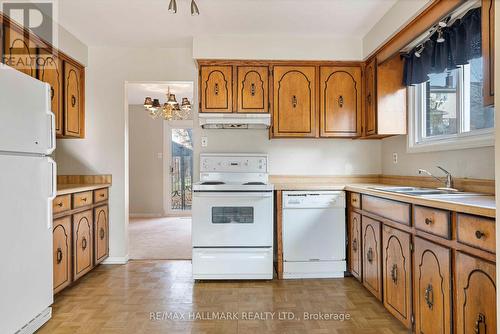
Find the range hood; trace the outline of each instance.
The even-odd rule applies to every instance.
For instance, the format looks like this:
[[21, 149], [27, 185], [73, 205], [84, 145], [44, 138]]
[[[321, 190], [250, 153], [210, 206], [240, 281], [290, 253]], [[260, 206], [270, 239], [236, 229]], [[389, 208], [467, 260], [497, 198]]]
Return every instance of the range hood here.
[[205, 129], [267, 129], [270, 127], [271, 117], [269, 113], [255, 114], [224, 113], [199, 113], [199, 122], [201, 127]]

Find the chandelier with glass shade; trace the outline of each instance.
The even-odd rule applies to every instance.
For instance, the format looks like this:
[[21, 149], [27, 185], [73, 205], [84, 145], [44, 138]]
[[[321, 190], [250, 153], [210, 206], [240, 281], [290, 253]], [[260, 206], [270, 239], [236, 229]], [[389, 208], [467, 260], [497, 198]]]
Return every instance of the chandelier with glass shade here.
[[191, 115], [192, 105], [187, 97], [182, 98], [180, 106], [176, 99], [175, 94], [170, 93], [170, 88], [169, 86], [166, 95], [168, 100], [162, 106], [159, 99], [154, 99], [150, 97], [145, 98], [144, 106], [150, 117], [154, 119], [161, 118], [165, 120], [187, 120], [192, 119], [192, 113]]

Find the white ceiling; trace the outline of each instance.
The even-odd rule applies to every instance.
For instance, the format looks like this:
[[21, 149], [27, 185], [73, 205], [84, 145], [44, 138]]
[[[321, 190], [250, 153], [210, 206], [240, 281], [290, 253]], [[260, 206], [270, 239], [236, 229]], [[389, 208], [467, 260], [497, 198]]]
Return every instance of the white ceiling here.
[[168, 87], [170, 87], [170, 93], [175, 94], [177, 102], [181, 103], [183, 97], [187, 97], [192, 104], [193, 102], [193, 82], [163, 82], [161, 83], [127, 83], [128, 101], [128, 105], [142, 105], [146, 97], [156, 98], [159, 99], [161, 104], [165, 103], [167, 98], [166, 95]]
[[192, 18], [190, 14], [190, 0], [177, 0], [178, 8], [177, 14], [170, 14], [168, 10], [169, 0], [59, 0], [59, 21], [68, 30], [89, 46], [158, 47], [186, 47], [191, 45], [193, 36], [214, 35], [248, 35], [327, 36], [332, 37], [336, 36], [362, 38], [397, 0], [196, 0], [201, 14]]

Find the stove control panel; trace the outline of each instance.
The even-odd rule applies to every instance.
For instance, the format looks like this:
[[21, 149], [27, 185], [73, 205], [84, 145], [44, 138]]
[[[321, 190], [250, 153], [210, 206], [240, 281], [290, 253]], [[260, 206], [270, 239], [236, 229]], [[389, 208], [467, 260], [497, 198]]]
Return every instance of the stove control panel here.
[[224, 155], [204, 154], [200, 154], [200, 172], [215, 172], [254, 173], [268, 173], [267, 164], [267, 156], [263, 155]]

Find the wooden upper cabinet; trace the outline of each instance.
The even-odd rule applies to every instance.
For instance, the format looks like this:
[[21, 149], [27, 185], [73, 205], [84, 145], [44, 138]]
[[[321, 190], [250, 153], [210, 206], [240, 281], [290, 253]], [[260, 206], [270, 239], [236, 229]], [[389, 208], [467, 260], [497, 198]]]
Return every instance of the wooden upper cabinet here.
[[84, 136], [85, 121], [84, 117], [83, 92], [83, 70], [69, 62], [65, 61], [64, 64], [64, 136], [83, 138]]
[[406, 134], [407, 107], [406, 96], [406, 87], [402, 84], [404, 63], [399, 54], [398, 54], [381, 63], [377, 64], [376, 85], [377, 104], [376, 115], [377, 113], [376, 124], [377, 135], [391, 135]]
[[472, 333], [489, 334], [497, 333], [496, 306], [496, 271], [495, 264], [470, 256], [457, 251], [455, 260], [456, 274], [456, 300], [455, 298], [456, 330], [456, 334], [468, 334]]
[[363, 285], [376, 297], [380, 300], [382, 300], [382, 278], [381, 245], [381, 223], [364, 216], [362, 218], [362, 244], [363, 258], [362, 262], [363, 278]]
[[273, 93], [274, 98], [273, 111], [273, 130], [272, 135], [275, 137], [317, 137], [316, 93], [316, 66], [274, 66]]
[[411, 326], [411, 266], [410, 243], [410, 234], [390, 227], [385, 225], [383, 228], [383, 276], [384, 306], [409, 329]]
[[268, 74], [269, 70], [267, 66], [237, 66], [237, 112], [242, 112], [255, 113], [259, 112], [266, 113], [268, 112], [269, 98], [268, 96], [269, 92]]
[[374, 56], [366, 65], [365, 70], [364, 83], [365, 87], [364, 94], [364, 114], [363, 121], [364, 125], [363, 134], [366, 135], [375, 135], [377, 131], [376, 95], [376, 59]]
[[4, 63], [24, 73], [33, 77], [36, 77], [36, 68], [37, 44], [31, 40], [28, 33], [24, 32], [11, 24], [5, 23], [4, 28], [3, 48], [4, 52]]
[[51, 107], [56, 119], [56, 135], [61, 136], [63, 135], [63, 126], [64, 128], [63, 119], [63, 69], [62, 60], [57, 56], [46, 50], [42, 49], [39, 52], [39, 62], [37, 78], [40, 80], [49, 84], [51, 88]]
[[483, 98], [485, 106], [494, 105], [494, 48], [495, 40], [494, 42], [495, 7], [495, 0], [482, 0], [481, 14], [482, 22], [482, 45], [483, 67]]
[[72, 245], [71, 222], [71, 217], [69, 216], [54, 221], [53, 224], [53, 292], [56, 293], [71, 283], [72, 265], [72, 258], [71, 253]]
[[362, 267], [361, 236], [361, 215], [355, 212], [350, 212], [350, 216], [348, 224], [349, 236], [349, 269], [352, 275], [360, 281], [362, 277], [361, 273]]
[[232, 103], [233, 105], [232, 92], [233, 88], [232, 81], [232, 66], [213, 66], [201, 66], [200, 80], [201, 82], [201, 105], [200, 112], [233, 112]]
[[417, 237], [415, 241], [414, 284], [414, 302], [415, 324], [416, 333], [437, 334], [452, 333], [451, 289], [451, 250]]
[[361, 67], [327, 67], [325, 66], [320, 68], [320, 137], [355, 137], [360, 135], [361, 129], [361, 94], [362, 90], [361, 83]]

